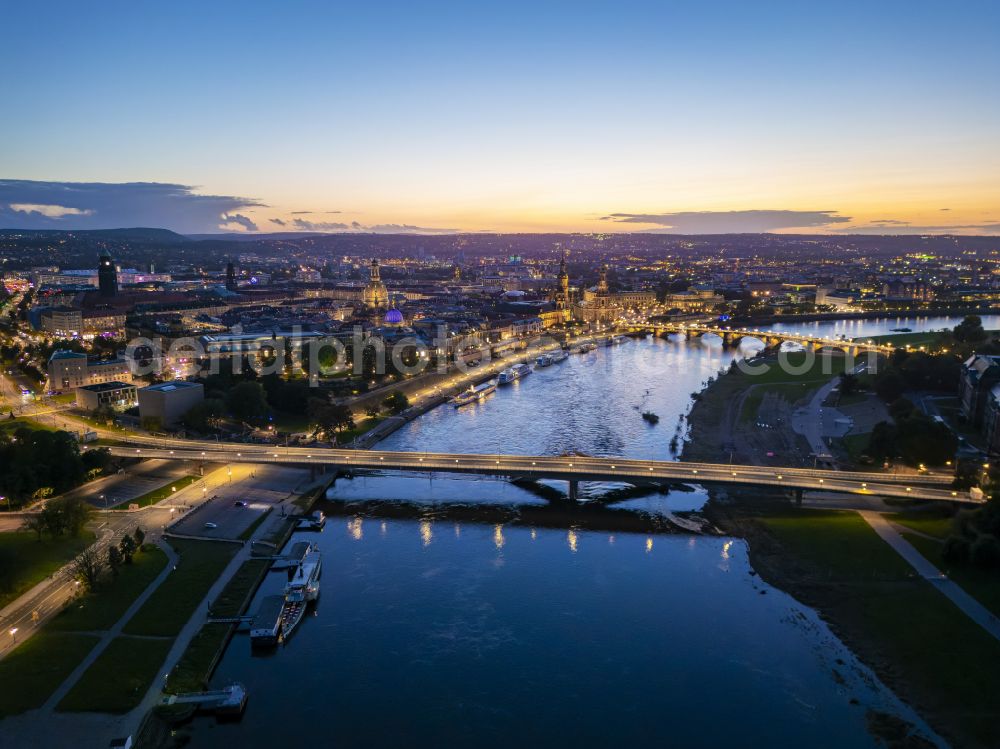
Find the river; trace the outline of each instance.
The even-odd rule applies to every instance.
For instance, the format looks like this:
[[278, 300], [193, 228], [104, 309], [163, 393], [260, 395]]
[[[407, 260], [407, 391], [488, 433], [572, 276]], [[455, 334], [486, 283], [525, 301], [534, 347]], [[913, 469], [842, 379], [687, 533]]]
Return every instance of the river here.
[[[387, 475], [336, 481], [330, 500], [397, 500], [428, 505], [423, 520], [333, 516], [323, 533], [295, 536], [318, 542], [325, 557], [320, 605], [287, 643], [269, 656], [252, 655], [246, 636], [237, 634], [216, 671], [215, 684], [237, 680], [248, 686], [251, 700], [242, 722], [231, 725], [195, 720], [190, 747], [267, 747], [288, 743], [324, 746], [618, 746], [632, 744], [715, 747], [723, 745], [841, 747], [877, 747], [866, 729], [866, 710], [879, 709], [927, 727], [865, 668], [811, 611], [753, 575], [742, 539], [503, 525], [446, 519], [434, 510], [442, 504], [545, 505], [536, 494], [498, 480]], [[646, 339], [577, 356], [536, 372], [475, 406], [433, 409], [380, 443], [382, 449], [557, 454], [567, 452], [672, 459], [671, 438], [691, 404], [691, 396], [740, 353], [710, 341], [670, 341]], [[904, 327], [920, 330], [954, 326], [958, 318], [895, 319], [807, 323], [778, 329], [824, 336], [865, 337]], [[698, 489], [630, 500], [623, 506], [649, 512], [698, 508], [706, 496]], [[272, 572], [256, 597], [280, 592], [285, 576]], [[648, 408], [661, 416], [660, 425], [650, 428], [637, 412]], [[585, 489], [585, 499], [616, 487], [594, 483]], [[986, 328], [1000, 328], [1000, 315], [983, 318]]]

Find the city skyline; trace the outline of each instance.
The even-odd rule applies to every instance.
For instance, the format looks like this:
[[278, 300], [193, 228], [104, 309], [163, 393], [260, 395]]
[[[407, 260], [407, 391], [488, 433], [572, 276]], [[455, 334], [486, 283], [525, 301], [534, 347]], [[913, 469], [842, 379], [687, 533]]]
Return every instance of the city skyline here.
[[7, 117], [0, 126], [0, 228], [102, 228], [155, 225], [186, 233], [237, 231], [512, 232], [585, 232], [658, 231], [682, 234], [773, 231], [801, 233], [1000, 234], [1000, 107], [987, 93], [1000, 65], [991, 33], [998, 11], [982, 3], [943, 12], [936, 4], [838, 6], [836, 16], [786, 3], [758, 8], [725, 2], [711, 8], [633, 4], [624, 7], [504, 5], [503, 12], [454, 6], [347, 8], [301, 5], [292, 12], [262, 6], [150, 9], [60, 7], [41, 23], [27, 8], [11, 10], [17, 33], [1, 53], [9, 101], [31, 101], [31, 115]]

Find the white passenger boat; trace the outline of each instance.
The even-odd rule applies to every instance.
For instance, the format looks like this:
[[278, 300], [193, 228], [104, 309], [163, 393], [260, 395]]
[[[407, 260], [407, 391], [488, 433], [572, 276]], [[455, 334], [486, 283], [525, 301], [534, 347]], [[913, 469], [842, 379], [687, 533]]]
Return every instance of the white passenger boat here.
[[286, 640], [302, 621], [309, 603], [318, 599], [320, 593], [321, 555], [317, 548], [314, 544], [306, 554], [301, 562], [290, 575], [290, 579], [286, 585], [284, 598], [285, 602], [281, 624], [283, 636]]
[[510, 384], [532, 372], [531, 366], [523, 363], [519, 363], [508, 369], [502, 371], [498, 378], [498, 385]]
[[490, 394], [496, 391], [497, 380], [490, 380], [465, 390], [453, 398], [452, 402], [456, 408], [485, 399]]
[[550, 363], [554, 364], [559, 363], [565, 361], [568, 357], [568, 353], [562, 348], [558, 349], [550, 355]]
[[535, 363], [536, 367], [546, 367], [550, 366], [553, 362], [551, 354], [544, 354], [536, 357]]

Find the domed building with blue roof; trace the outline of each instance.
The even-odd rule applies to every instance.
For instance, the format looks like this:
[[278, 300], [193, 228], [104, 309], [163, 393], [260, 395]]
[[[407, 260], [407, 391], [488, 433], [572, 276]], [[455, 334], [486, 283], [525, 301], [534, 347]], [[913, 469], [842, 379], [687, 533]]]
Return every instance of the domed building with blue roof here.
[[384, 323], [388, 325], [402, 325], [404, 322], [404, 315], [397, 309], [394, 308], [389, 310], [384, 317]]

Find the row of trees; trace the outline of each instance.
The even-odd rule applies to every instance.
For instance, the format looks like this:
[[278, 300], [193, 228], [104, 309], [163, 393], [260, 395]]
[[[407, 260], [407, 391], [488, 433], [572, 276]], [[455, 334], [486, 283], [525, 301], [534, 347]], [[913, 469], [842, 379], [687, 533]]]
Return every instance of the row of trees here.
[[146, 533], [138, 526], [132, 534], [124, 534], [117, 543], [110, 544], [103, 555], [95, 545], [85, 550], [74, 560], [71, 570], [75, 579], [79, 581], [87, 592], [95, 591], [109, 571], [113, 579], [117, 579], [123, 565], [131, 565], [135, 555], [142, 551]]

